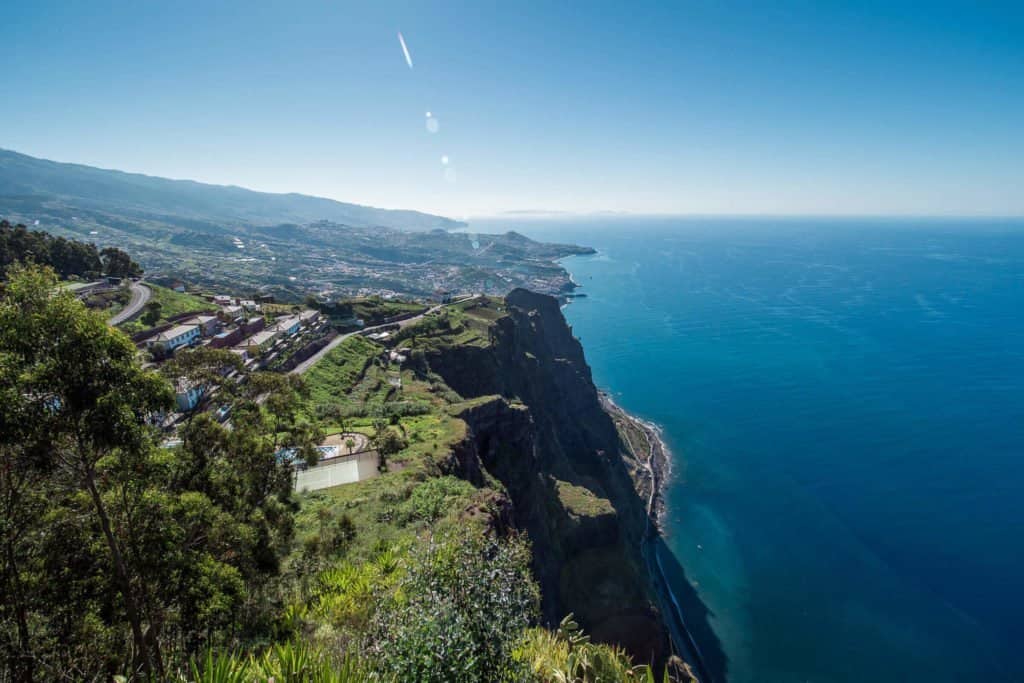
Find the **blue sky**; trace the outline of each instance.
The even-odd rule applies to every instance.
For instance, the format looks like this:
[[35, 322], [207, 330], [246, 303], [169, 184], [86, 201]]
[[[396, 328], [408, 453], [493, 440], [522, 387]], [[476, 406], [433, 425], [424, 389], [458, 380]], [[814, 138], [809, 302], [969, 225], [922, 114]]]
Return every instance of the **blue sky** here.
[[[379, 206], [422, 209], [459, 217], [523, 210], [589, 212], [773, 214], [1024, 214], [1024, 10], [1022, 5], [867, 2], [606, 4], [596, 3], [374, 3], [373, 7], [337, 2], [47, 2], [41, 0], [0, 5], [0, 39], [4, 46], [0, 146], [46, 158], [273, 191], [295, 191]], [[396, 34], [403, 32], [415, 66], [407, 67]], [[436, 133], [427, 131], [427, 111], [439, 126]]]

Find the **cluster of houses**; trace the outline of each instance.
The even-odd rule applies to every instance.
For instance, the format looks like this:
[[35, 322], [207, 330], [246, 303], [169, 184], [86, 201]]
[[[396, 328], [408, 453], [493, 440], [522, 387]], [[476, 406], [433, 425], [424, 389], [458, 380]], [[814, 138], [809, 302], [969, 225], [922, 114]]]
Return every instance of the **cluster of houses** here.
[[[264, 367], [280, 356], [296, 348], [298, 340], [305, 337], [307, 332], [318, 333], [327, 324], [316, 310], [306, 310], [268, 320], [262, 313], [260, 304], [251, 300], [242, 300], [218, 294], [212, 301], [219, 306], [217, 310], [187, 318], [145, 340], [145, 345], [156, 360], [171, 358], [178, 349], [203, 346], [228, 350], [239, 355], [246, 367]], [[176, 401], [179, 411], [184, 412], [194, 409], [204, 397], [205, 388], [178, 381], [176, 388]]]

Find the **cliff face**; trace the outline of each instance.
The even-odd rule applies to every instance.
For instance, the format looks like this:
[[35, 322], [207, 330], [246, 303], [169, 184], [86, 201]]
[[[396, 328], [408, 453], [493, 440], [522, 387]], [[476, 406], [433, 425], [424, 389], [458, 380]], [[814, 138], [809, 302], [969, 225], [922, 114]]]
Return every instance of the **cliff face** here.
[[645, 525], [645, 506], [630, 476], [630, 456], [610, 416], [603, 410], [580, 344], [563, 318], [556, 299], [518, 289], [506, 296], [504, 315], [493, 322], [489, 346], [452, 346], [432, 351], [426, 358], [431, 369], [464, 398], [491, 397], [475, 401], [460, 414], [470, 428], [469, 442], [453, 452], [451, 465], [469, 480], [481, 481], [484, 475], [481, 468], [504, 484], [512, 501], [514, 525], [527, 531], [533, 544], [536, 574], [542, 589], [544, 618], [554, 625], [571, 610], [596, 640], [621, 643], [641, 661], [660, 660], [667, 654], [667, 637], [643, 573], [638, 548]]

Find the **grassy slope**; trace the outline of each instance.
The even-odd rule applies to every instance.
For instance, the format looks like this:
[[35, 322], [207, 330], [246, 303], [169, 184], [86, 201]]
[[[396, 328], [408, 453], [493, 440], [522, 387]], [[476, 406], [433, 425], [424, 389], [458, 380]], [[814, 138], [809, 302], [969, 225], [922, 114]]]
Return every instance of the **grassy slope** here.
[[390, 300], [386, 300], [379, 297], [366, 297], [364, 298], [351, 299], [347, 301], [351, 306], [355, 316], [365, 321], [367, 325], [372, 325], [387, 318], [408, 313], [418, 313], [426, 310], [426, 306], [420, 303]]
[[200, 310], [207, 310], [214, 307], [211, 303], [200, 297], [192, 294], [177, 292], [171, 289], [151, 284], [146, 284], [152, 291], [151, 301], [158, 301], [161, 305], [161, 317], [165, 319], [180, 314]]
[[[343, 417], [344, 429], [373, 434], [374, 411], [407, 402], [428, 407], [427, 413], [398, 417], [390, 428], [401, 432], [408, 446], [388, 460], [392, 468], [378, 478], [300, 495], [294, 547], [285, 564], [286, 575], [297, 576], [313, 567], [313, 575], [299, 582], [311, 588], [296, 592], [284, 613], [301, 615], [304, 639], [315, 646], [334, 648], [365, 636], [369, 607], [392, 587], [395, 575], [379, 568], [394, 565], [399, 575], [411, 549], [431, 537], [477, 533], [487, 525], [503, 487], [486, 474], [487, 485], [477, 488], [467, 481], [444, 475], [440, 466], [467, 433], [467, 425], [455, 415], [470, 405], [491, 400], [488, 396], [464, 401], [436, 377], [384, 366], [379, 360], [382, 346], [355, 336], [339, 346], [305, 375], [310, 391], [309, 404], [369, 409], [369, 414]], [[483, 346], [489, 343], [488, 327], [503, 314], [499, 305], [489, 301], [486, 306], [452, 310], [440, 316], [447, 323], [400, 343], [421, 349], [465, 342]], [[572, 567], [584, 580], [564, 581], [563, 590], [586, 599], [599, 619], [607, 601], [616, 601], [620, 596], [601, 592], [607, 577], [593, 566], [617, 568], [624, 575], [632, 575], [622, 556], [599, 549], [583, 551]], [[613, 512], [608, 501], [567, 482], [556, 482], [560, 500], [573, 517], [600, 516]], [[337, 523], [344, 522], [354, 531], [343, 548], [323, 557], [324, 543]], [[527, 655], [527, 660], [552, 654], [547, 646]], [[340, 577], [334, 589], [316, 593], [332, 577]], [[380, 379], [399, 375], [403, 383], [397, 388]], [[556, 676], [541, 675], [540, 680], [556, 680]], [[643, 595], [630, 595], [631, 599], [642, 601]], [[327, 423], [328, 432], [339, 429]]]
[[[192, 294], [177, 292], [171, 289], [149, 283], [145, 283], [152, 293], [150, 302], [159, 302], [161, 306], [161, 317], [153, 326], [167, 322], [168, 318], [184, 313], [210, 309], [214, 308], [213, 304], [201, 297]], [[146, 314], [144, 309], [142, 314], [134, 320], [122, 324], [118, 327], [127, 333], [131, 334], [145, 329], [150, 326], [140, 320]]]
[[347, 339], [332, 350], [323, 358], [311, 367], [304, 377], [310, 393], [309, 402], [311, 406], [324, 405], [350, 405], [352, 401], [351, 393], [356, 384], [362, 380], [373, 359], [383, 351], [382, 347], [359, 335]]
[[[355, 414], [343, 418], [344, 429], [374, 435], [374, 422], [381, 411], [394, 405], [416, 403], [427, 412], [399, 417], [388, 427], [399, 432], [408, 446], [389, 458], [390, 470], [377, 478], [304, 494], [299, 496], [300, 508], [296, 521], [297, 539], [288, 564], [301, 565], [305, 551], [319, 542], [325, 521], [346, 517], [354, 524], [355, 534], [342, 556], [332, 561], [332, 567], [356, 567], [372, 562], [386, 551], [401, 559], [422, 533], [466, 533], [480, 527], [474, 522], [468, 522], [462, 513], [475, 502], [484, 507], [491, 492], [442, 474], [438, 463], [447, 457], [453, 446], [466, 436], [466, 424], [449, 413], [450, 401], [428, 380], [417, 377], [413, 370], [382, 366], [378, 360], [384, 347], [357, 335], [339, 345], [304, 375], [308, 389], [307, 410], [315, 410], [317, 406], [338, 406]], [[335, 432], [340, 428], [335, 418], [327, 418], [324, 431]], [[386, 379], [399, 375], [402, 387], [393, 387]]]

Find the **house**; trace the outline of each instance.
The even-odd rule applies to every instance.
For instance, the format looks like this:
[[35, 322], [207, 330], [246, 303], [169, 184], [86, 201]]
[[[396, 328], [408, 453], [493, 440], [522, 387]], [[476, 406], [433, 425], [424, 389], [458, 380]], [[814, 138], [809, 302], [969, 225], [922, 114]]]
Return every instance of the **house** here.
[[165, 355], [172, 353], [177, 348], [188, 345], [192, 343], [200, 338], [200, 329], [198, 325], [194, 324], [179, 324], [159, 334], [146, 342], [149, 348]]
[[319, 320], [320, 316], [320, 311], [308, 309], [299, 313], [298, 316], [303, 325], [311, 325]]
[[220, 325], [220, 321], [216, 316], [208, 315], [201, 315], [189, 319], [183, 322], [190, 324], [194, 324], [198, 325], [202, 336], [206, 337], [214, 335], [219, 331]]
[[245, 311], [260, 311], [261, 307], [256, 301], [252, 300], [240, 300], [239, 303]]
[[176, 393], [175, 398], [177, 407], [180, 412], [188, 412], [194, 410], [199, 404], [206, 391], [206, 387], [202, 385], [189, 382], [180, 378], [175, 386]]
[[265, 318], [258, 316], [248, 319], [242, 327], [245, 335], [250, 335], [265, 329], [266, 323]]
[[251, 357], [260, 356], [269, 349], [280, 336], [280, 332], [274, 329], [267, 329], [255, 334], [241, 342], [236, 348], [246, 350]]
[[285, 335], [289, 336], [297, 334], [302, 324], [301, 316], [295, 315], [279, 318], [276, 322], [272, 329], [274, 329]]
[[213, 301], [216, 305], [223, 306], [227, 306], [232, 305], [233, 301], [232, 297], [225, 295], [213, 295]]
[[174, 281], [171, 285], [171, 289], [176, 292], [183, 293], [186, 291], [185, 283], [181, 281]]
[[244, 333], [243, 328], [237, 327], [236, 328], [218, 333], [210, 340], [210, 348], [227, 348], [233, 346], [243, 339]]
[[227, 305], [220, 309], [217, 315], [223, 322], [228, 323], [235, 321], [243, 315], [243, 310], [241, 306], [235, 305]]

